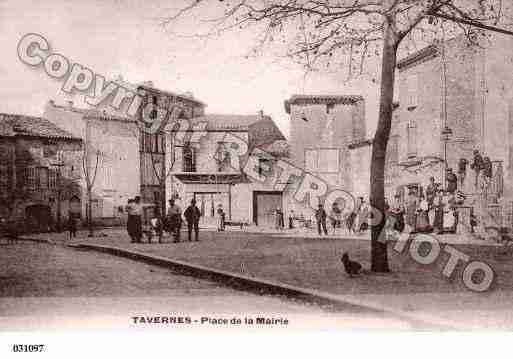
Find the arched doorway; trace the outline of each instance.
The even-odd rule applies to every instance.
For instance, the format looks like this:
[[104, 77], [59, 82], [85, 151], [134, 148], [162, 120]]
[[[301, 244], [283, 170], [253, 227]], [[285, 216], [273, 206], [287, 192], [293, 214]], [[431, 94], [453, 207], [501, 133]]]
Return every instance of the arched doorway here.
[[50, 207], [48, 205], [36, 204], [34, 205], [26, 206], [25, 212], [26, 228], [31, 231], [36, 231], [41, 232], [48, 231], [51, 227], [53, 220]]

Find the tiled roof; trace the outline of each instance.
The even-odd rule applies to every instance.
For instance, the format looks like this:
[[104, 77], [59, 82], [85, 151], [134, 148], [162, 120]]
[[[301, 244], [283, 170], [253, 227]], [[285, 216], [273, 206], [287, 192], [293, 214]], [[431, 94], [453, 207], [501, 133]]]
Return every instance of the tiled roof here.
[[[286, 139], [270, 116], [253, 115], [208, 114], [207, 115], [196, 117], [192, 119], [192, 125], [202, 122], [207, 122], [206, 131], [248, 131], [248, 145], [250, 150], [257, 147], [265, 150], [266, 147], [278, 141], [286, 142]], [[282, 150], [277, 152], [283, 152]]]
[[116, 114], [103, 109], [87, 109], [66, 105], [57, 105], [54, 101], [50, 100], [49, 105], [56, 109], [67, 112], [83, 115], [83, 117], [98, 119], [103, 120], [119, 121], [124, 122], [135, 122], [134, 119], [117, 115]]
[[285, 109], [287, 113], [290, 113], [290, 105], [293, 104], [301, 105], [316, 104], [354, 104], [365, 99], [360, 95], [292, 95], [290, 99], [284, 102]]
[[165, 95], [177, 97], [184, 100], [193, 102], [202, 106], [206, 106], [206, 104], [190, 95], [176, 93], [171, 91], [163, 90], [156, 88], [151, 85], [145, 84], [139, 84], [136, 89], [139, 89], [161, 93]]
[[195, 117], [193, 120], [194, 123], [201, 122], [207, 122], [207, 130], [233, 130], [248, 131], [250, 126], [251, 125], [259, 121], [262, 118], [258, 115], [243, 115], [221, 114], [207, 114], [203, 116]]
[[211, 174], [189, 173], [181, 173], [179, 174], [175, 174], [174, 176], [183, 183], [187, 184], [202, 183], [221, 184], [225, 184], [248, 183], [248, 180], [244, 174], [235, 173], [233, 174]]
[[51, 122], [42, 118], [24, 115], [8, 114], [0, 114], [0, 136], [25, 136], [57, 139], [80, 140], [68, 132], [58, 127]]
[[249, 132], [248, 136], [249, 140], [249, 148], [251, 149], [256, 147], [261, 148], [268, 145], [280, 140], [286, 141], [284, 136], [273, 120], [269, 117], [265, 117], [254, 123], [249, 126]]
[[435, 45], [430, 45], [419, 50], [409, 55], [398, 61], [397, 65], [396, 65], [399, 70], [413, 64], [429, 59], [438, 55], [438, 47]]

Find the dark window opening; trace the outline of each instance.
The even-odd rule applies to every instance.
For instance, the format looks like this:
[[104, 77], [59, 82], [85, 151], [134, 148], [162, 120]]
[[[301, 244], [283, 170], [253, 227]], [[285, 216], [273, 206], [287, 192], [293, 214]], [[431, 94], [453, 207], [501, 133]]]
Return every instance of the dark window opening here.
[[183, 171], [186, 172], [196, 172], [196, 158], [195, 148], [194, 148], [189, 144], [191, 143], [186, 143], [183, 148]]

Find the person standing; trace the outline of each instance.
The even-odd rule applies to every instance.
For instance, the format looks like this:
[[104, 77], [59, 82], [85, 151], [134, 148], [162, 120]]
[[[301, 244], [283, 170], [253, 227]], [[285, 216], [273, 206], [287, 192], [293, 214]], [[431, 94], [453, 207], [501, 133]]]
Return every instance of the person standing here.
[[[326, 221], [327, 215], [325, 210], [322, 204], [319, 204], [317, 209], [315, 213], [316, 223], [317, 221], [318, 234], [321, 236], [323, 231], [326, 236], [328, 234], [327, 230]], [[321, 226], [322, 227], [322, 233], [321, 231]]]
[[474, 150], [473, 153], [474, 158], [473, 159], [473, 163], [469, 167], [475, 171], [475, 188], [479, 187], [478, 186], [478, 180], [480, 172], [483, 170], [484, 166], [484, 162], [482, 157], [478, 150]]
[[335, 234], [336, 228], [340, 228], [341, 222], [342, 212], [338, 206], [337, 202], [334, 202], [331, 209], [330, 218], [333, 229], [333, 233]]
[[291, 210], [289, 214], [288, 221], [289, 227], [288, 225], [289, 229], [293, 229], [294, 227], [294, 225], [295, 215], [293, 210]]
[[493, 173], [493, 165], [489, 157], [484, 157], [483, 164], [483, 175], [485, 183], [485, 184], [486, 189], [491, 182], [491, 181]]
[[421, 194], [418, 208], [418, 212], [415, 232], [425, 233], [430, 231], [431, 226], [430, 228], [428, 213], [429, 206], [427, 200], [423, 198], [425, 197]]
[[174, 199], [171, 199], [168, 201], [169, 205], [167, 216], [168, 228], [170, 233], [174, 238], [173, 242], [176, 243], [180, 241], [181, 225], [182, 221], [181, 214], [182, 216], [181, 208], [176, 204]]
[[457, 176], [453, 173], [452, 168], [448, 168], [447, 171], [446, 177], [447, 187], [446, 191], [452, 194], [456, 193], [458, 182]]
[[158, 243], [160, 244], [162, 243], [163, 229], [163, 224], [162, 217], [160, 213], [160, 210], [157, 206], [155, 209], [153, 218], [151, 218], [150, 222], [152, 229], [152, 230], [158, 238]]
[[466, 175], [468, 160], [465, 158], [460, 158], [459, 162], [458, 163], [458, 174], [460, 186], [460, 190], [464, 191], [465, 186], [464, 186]]
[[368, 203], [362, 198], [362, 204], [360, 208], [358, 221], [359, 223], [359, 233], [364, 232], [369, 228], [369, 217], [370, 211]]
[[77, 226], [77, 222], [72, 213], [70, 212], [68, 215], [68, 223], [69, 235], [69, 239], [76, 238]]
[[134, 200], [129, 198], [126, 206], [125, 209], [127, 213], [127, 232], [131, 240], [131, 242], [135, 242], [134, 230], [133, 213], [133, 208]]
[[427, 200], [429, 206], [432, 206], [434, 199], [436, 195], [437, 187], [434, 177], [430, 177], [428, 187], [427, 185], [425, 193], [426, 195], [426, 202]]
[[201, 214], [200, 210], [196, 205], [196, 200], [192, 199], [189, 206], [187, 208], [184, 213], [184, 216], [187, 222], [188, 228], [188, 237], [189, 241], [192, 241], [191, 237], [192, 231], [194, 228], [195, 236], [195, 240], [199, 242], [199, 222]]
[[393, 229], [397, 231], [402, 233], [404, 229], [405, 225], [404, 215], [405, 211], [404, 207], [401, 202], [401, 197], [398, 193], [394, 196], [394, 200], [391, 207], [389, 211], [390, 216], [393, 220]]
[[217, 231], [224, 231], [225, 229], [224, 219], [225, 219], [224, 211], [221, 204], [218, 205], [217, 214]]
[[414, 190], [410, 190], [407, 200], [406, 207], [406, 223], [412, 231], [416, 228], [416, 218], [417, 202], [417, 198], [416, 194]]
[[435, 233], [442, 233], [443, 231], [443, 218], [444, 212], [443, 191], [439, 189], [436, 196], [433, 204], [434, 210], [434, 216], [432, 224], [433, 229], [434, 228]]
[[142, 243], [142, 221], [143, 207], [141, 203], [141, 199], [140, 196], [136, 196], [133, 204], [132, 205], [132, 212], [133, 230], [134, 238], [133, 242], [138, 243]]

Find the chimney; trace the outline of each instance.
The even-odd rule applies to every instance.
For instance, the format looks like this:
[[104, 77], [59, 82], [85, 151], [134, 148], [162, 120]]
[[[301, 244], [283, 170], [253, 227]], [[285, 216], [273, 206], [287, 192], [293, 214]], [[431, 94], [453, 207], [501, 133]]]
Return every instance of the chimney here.
[[264, 119], [264, 112], [263, 110], [259, 110], [258, 115], [259, 115], [259, 119], [262, 120]]

